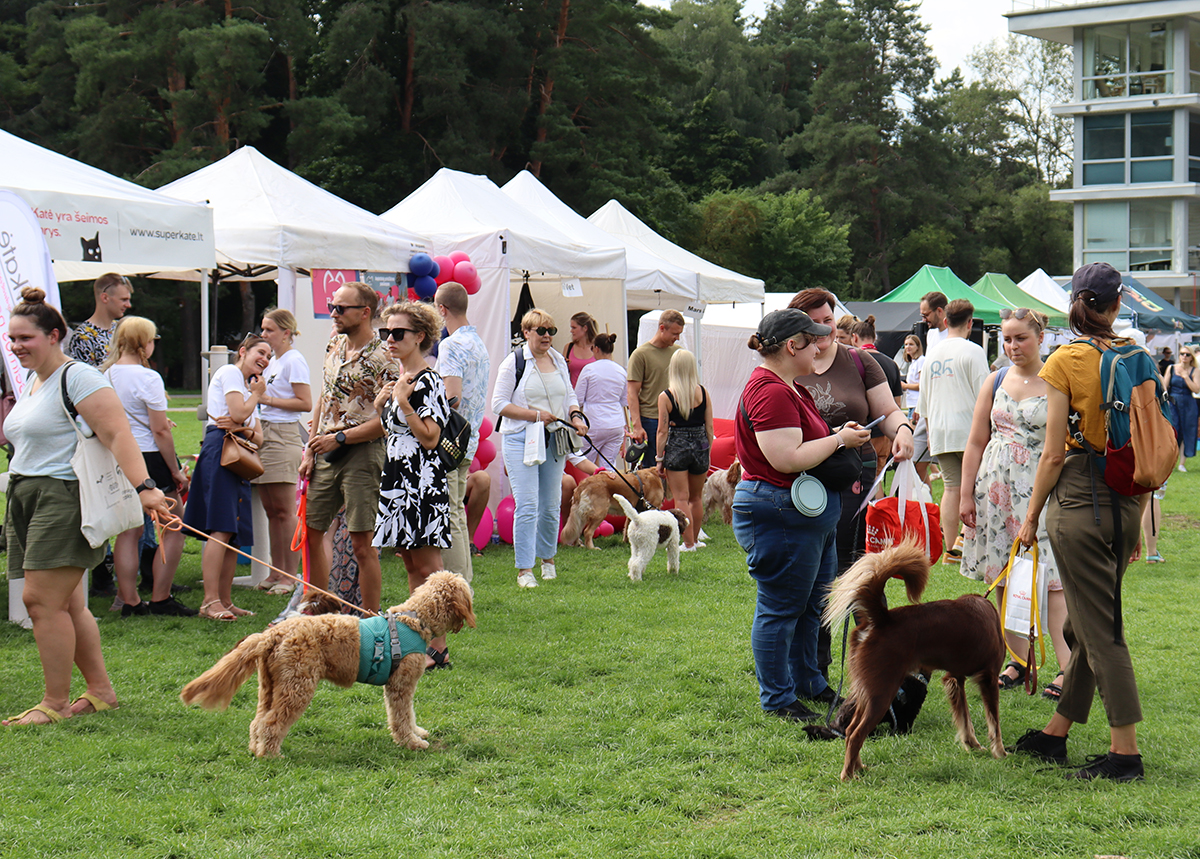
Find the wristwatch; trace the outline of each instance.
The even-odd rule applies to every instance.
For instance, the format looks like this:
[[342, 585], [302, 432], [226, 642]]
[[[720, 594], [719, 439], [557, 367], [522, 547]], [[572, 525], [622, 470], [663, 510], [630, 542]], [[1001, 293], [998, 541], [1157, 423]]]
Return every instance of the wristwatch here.
[[156, 489], [157, 485], [153, 479], [148, 477], [140, 484], [136, 488], [136, 490], [139, 494], [144, 491]]
[[339, 431], [335, 433], [335, 439], [339, 445], [346, 445], [346, 437], [344, 431]]

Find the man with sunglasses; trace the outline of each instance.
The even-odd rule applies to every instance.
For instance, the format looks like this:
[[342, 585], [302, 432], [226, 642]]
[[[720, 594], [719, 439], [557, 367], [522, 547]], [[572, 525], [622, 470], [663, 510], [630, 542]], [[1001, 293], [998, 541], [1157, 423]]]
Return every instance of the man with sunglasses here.
[[127, 278], [114, 272], [100, 276], [93, 284], [95, 307], [92, 316], [73, 329], [71, 337], [64, 351], [72, 359], [97, 367], [107, 358], [109, 344], [119, 321], [131, 307], [132, 288]]
[[[638, 346], [630, 356], [627, 372], [627, 395], [631, 426], [630, 437], [636, 444], [656, 435], [658, 426], [658, 398], [669, 385], [668, 370], [671, 357], [680, 347], [676, 344], [684, 329], [685, 319], [679, 311], [667, 310], [662, 312], [655, 335], [648, 341]], [[639, 463], [634, 468], [655, 467], [656, 450], [653, 445], [648, 445]]]
[[946, 295], [939, 291], [932, 291], [923, 296], [920, 302], [920, 315], [928, 327], [926, 338], [925, 349], [926, 355], [938, 343], [945, 338], [948, 326], [947, 317], [947, 308], [948, 300]]
[[306, 525], [309, 544], [310, 581], [325, 590], [330, 580], [329, 558], [320, 547], [339, 510], [345, 507], [345, 520], [358, 566], [363, 608], [379, 611], [382, 586], [381, 567], [377, 550], [372, 545], [379, 498], [380, 479], [386, 455], [383, 427], [373, 402], [384, 386], [399, 379], [399, 371], [372, 325], [380, 298], [373, 288], [361, 282], [348, 282], [336, 291], [328, 306], [336, 332], [326, 354], [321, 392], [315, 403], [312, 418], [312, 436], [301, 461], [299, 477], [308, 480]]

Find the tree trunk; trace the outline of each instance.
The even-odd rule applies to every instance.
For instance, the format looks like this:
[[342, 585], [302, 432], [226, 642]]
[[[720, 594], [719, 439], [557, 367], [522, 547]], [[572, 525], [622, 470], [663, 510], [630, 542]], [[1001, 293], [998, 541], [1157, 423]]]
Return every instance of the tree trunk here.
[[[554, 83], [553, 71], [548, 71], [545, 81], [540, 88], [540, 95], [538, 115], [538, 126], [535, 138], [535, 146], [545, 142], [548, 134], [546, 126], [543, 120], [552, 102]], [[559, 17], [554, 39], [554, 48], [559, 50], [564, 42], [569, 20], [570, 0], [562, 0]], [[533, 175], [539, 177], [542, 164], [541, 160], [530, 161], [529, 170]]]
[[407, 36], [407, 54], [405, 64], [403, 91], [403, 100], [401, 112], [401, 130], [406, 133], [411, 131], [411, 121], [415, 92], [414, 76], [415, 58], [415, 27], [410, 24]]
[[182, 377], [179, 383], [184, 390], [202, 390], [200, 378], [200, 325], [198, 313], [198, 300], [203, 290], [203, 283], [181, 282], [177, 286], [181, 323], [180, 332], [183, 358], [182, 362]]
[[251, 281], [238, 281], [238, 287], [241, 304], [241, 320], [240, 331], [248, 333], [255, 332], [257, 319], [255, 299]]

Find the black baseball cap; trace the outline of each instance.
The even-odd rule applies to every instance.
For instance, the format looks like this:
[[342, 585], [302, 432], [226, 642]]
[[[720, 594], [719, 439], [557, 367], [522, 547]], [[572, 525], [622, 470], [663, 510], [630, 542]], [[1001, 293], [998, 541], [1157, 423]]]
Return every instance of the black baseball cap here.
[[819, 338], [829, 335], [833, 329], [829, 326], [816, 323], [804, 311], [793, 308], [786, 308], [768, 313], [762, 318], [756, 333], [760, 344], [767, 347], [776, 345], [802, 332]]
[[1123, 285], [1120, 273], [1107, 262], [1098, 262], [1085, 265], [1075, 272], [1071, 281], [1071, 298], [1073, 302], [1082, 291], [1091, 291], [1094, 295], [1093, 303], [1101, 307], [1107, 307], [1120, 298]]

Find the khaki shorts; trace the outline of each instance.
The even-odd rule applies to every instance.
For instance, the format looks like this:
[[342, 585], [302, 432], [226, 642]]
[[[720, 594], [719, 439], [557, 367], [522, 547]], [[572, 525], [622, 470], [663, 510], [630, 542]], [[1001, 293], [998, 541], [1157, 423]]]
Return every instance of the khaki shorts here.
[[374, 532], [379, 505], [381, 477], [386, 458], [386, 446], [384, 437], [367, 442], [351, 445], [349, 451], [339, 460], [331, 464], [320, 455], [316, 456], [312, 480], [307, 491], [307, 527], [327, 532], [338, 512], [344, 505], [347, 530], [351, 532]]
[[264, 467], [264, 474], [250, 481], [254, 484], [282, 483], [289, 484], [296, 484], [303, 451], [299, 421], [270, 423], [262, 420], [263, 441], [259, 454]]
[[935, 458], [941, 471], [944, 487], [953, 488], [960, 487], [962, 480], [963, 452], [946, 452], [935, 455]]
[[25, 570], [48, 570], [66, 567], [92, 569], [104, 560], [106, 546], [92, 549], [82, 534], [79, 487], [78, 481], [46, 477], [23, 477], [12, 474], [7, 494], [6, 532], [8, 542], [7, 564], [10, 578], [22, 578]]

